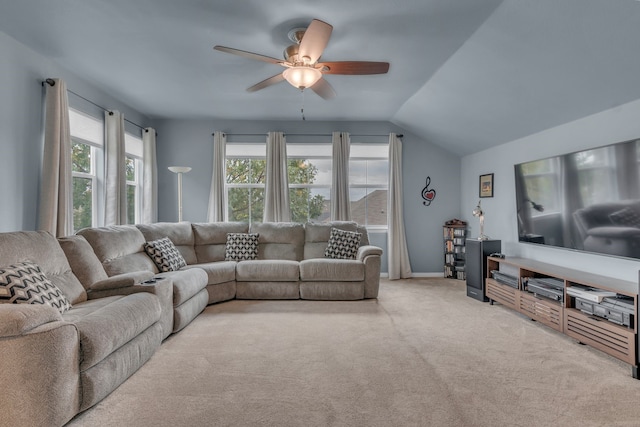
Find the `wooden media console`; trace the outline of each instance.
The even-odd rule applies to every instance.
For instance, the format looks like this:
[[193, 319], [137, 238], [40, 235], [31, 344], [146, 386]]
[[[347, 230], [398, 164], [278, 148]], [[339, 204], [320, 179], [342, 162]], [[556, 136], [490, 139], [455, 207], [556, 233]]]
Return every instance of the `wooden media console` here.
[[[486, 296], [492, 304], [498, 302], [532, 319], [606, 353], [631, 365], [633, 378], [639, 379], [640, 371], [638, 332], [638, 297], [640, 290], [638, 283], [616, 279], [523, 258], [513, 257], [499, 258], [490, 256], [487, 260], [486, 279]], [[615, 323], [596, 315], [586, 313], [576, 308], [576, 298], [566, 293], [571, 286], [594, 288], [598, 290], [613, 292], [619, 295], [628, 297], [633, 303], [633, 315], [629, 326]], [[548, 278], [561, 280], [563, 284], [563, 301], [557, 301], [526, 291], [523, 278]], [[516, 287], [502, 283], [493, 278], [492, 270], [518, 278]]]

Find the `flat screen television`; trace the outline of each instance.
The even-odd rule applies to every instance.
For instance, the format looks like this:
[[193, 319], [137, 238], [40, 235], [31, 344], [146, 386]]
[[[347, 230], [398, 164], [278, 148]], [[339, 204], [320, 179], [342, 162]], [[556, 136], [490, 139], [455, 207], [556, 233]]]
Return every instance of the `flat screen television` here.
[[621, 257], [640, 259], [640, 139], [636, 139], [578, 152], [538, 160], [515, 165], [516, 203], [519, 241]]

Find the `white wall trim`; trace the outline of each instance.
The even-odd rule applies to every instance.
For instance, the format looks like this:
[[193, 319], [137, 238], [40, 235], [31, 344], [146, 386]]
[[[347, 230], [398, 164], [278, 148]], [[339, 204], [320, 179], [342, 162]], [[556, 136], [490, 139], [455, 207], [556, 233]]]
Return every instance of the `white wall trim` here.
[[429, 273], [421, 272], [413, 272], [411, 277], [414, 278], [433, 278], [435, 277], [440, 278], [444, 277], [444, 273], [442, 272], [433, 272]]

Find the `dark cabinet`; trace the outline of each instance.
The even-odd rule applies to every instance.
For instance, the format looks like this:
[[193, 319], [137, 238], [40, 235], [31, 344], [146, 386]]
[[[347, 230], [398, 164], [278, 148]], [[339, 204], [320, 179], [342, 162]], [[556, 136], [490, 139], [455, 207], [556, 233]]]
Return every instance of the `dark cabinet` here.
[[501, 240], [488, 240], [466, 239], [466, 274], [467, 296], [486, 302], [488, 299], [485, 294], [485, 279], [487, 276], [486, 267], [487, 269], [487, 257], [493, 253], [499, 253], [501, 250]]

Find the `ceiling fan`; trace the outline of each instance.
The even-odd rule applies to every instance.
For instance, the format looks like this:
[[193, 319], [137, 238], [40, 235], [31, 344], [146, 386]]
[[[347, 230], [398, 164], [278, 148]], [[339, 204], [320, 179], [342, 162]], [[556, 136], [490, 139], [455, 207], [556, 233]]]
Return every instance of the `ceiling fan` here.
[[327, 81], [323, 78], [323, 74], [358, 75], [383, 74], [388, 72], [389, 63], [385, 62], [355, 61], [318, 62], [329, 40], [333, 27], [327, 23], [314, 18], [307, 28], [295, 28], [288, 32], [289, 39], [295, 43], [284, 50], [284, 60], [223, 46], [217, 45], [213, 49], [220, 51], [283, 66], [285, 70], [248, 88], [247, 92], [253, 92], [281, 82], [286, 80], [293, 86], [302, 90], [309, 88], [324, 99], [330, 99], [336, 96], [335, 91]]

